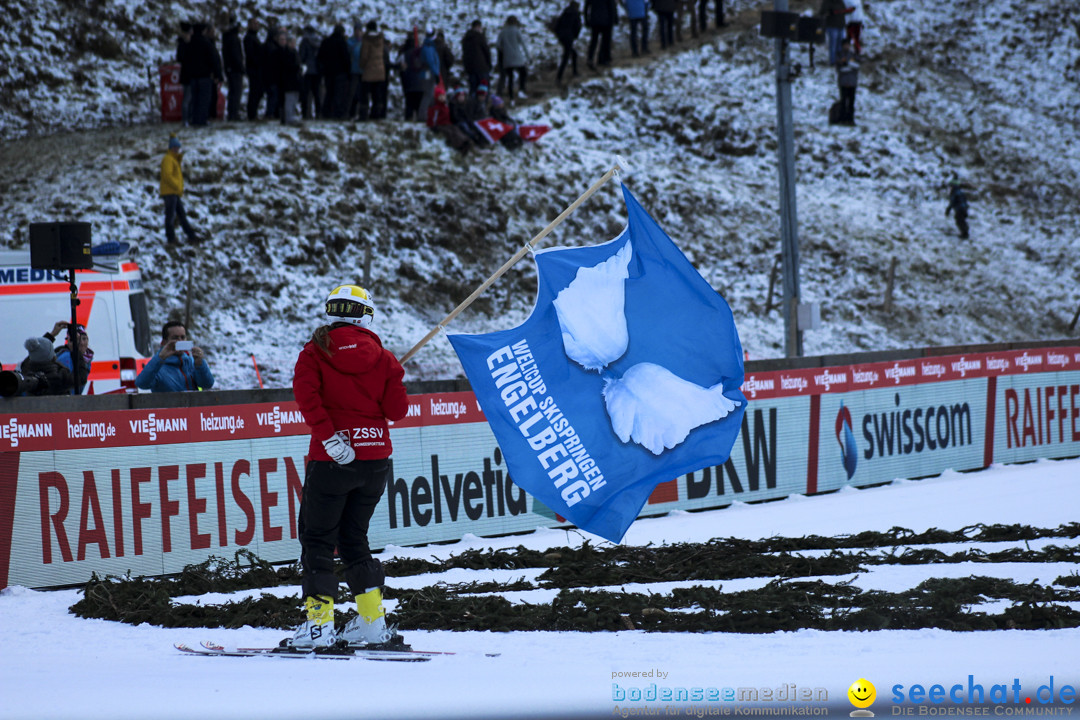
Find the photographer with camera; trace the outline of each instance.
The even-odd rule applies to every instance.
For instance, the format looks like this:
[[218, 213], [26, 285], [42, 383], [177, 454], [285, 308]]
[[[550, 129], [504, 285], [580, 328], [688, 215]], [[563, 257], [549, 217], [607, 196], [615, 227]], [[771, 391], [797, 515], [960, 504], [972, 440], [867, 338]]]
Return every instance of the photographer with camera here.
[[203, 350], [187, 339], [186, 329], [181, 323], [174, 321], [165, 324], [162, 329], [162, 340], [159, 350], [138, 375], [135, 381], [137, 388], [154, 392], [177, 392], [207, 390], [213, 387], [214, 379], [208, 364], [205, 359]]
[[22, 362], [18, 371], [5, 371], [0, 374], [0, 395], [7, 397], [26, 395], [61, 395], [70, 394], [73, 384], [71, 372], [58, 362], [50, 340], [44, 337], [32, 337], [25, 341], [24, 346], [29, 354]]
[[[79, 366], [78, 380], [73, 394], [82, 394], [88, 379], [92, 364], [94, 353], [88, 346], [88, 335], [84, 326], [80, 324], [75, 327], [78, 340]], [[72, 341], [69, 321], [57, 321], [50, 332], [44, 333], [44, 337], [54, 344], [62, 332], [68, 331], [64, 344], [55, 348], [56, 360], [72, 373], [74, 366], [71, 347]]]

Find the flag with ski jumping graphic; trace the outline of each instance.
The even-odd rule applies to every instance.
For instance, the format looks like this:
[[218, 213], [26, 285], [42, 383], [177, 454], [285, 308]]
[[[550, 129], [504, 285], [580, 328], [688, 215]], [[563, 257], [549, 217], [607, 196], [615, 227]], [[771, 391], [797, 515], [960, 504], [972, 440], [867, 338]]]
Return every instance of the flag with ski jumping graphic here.
[[526, 322], [515, 328], [477, 335], [453, 334], [449, 336], [503, 453], [513, 482], [578, 527], [618, 543], [658, 484], [699, 469], [725, 463], [738, 434], [747, 402], [739, 387], [743, 384], [743, 354], [730, 308], [623, 185], [629, 225], [616, 239], [594, 246], [537, 250], [538, 302]]

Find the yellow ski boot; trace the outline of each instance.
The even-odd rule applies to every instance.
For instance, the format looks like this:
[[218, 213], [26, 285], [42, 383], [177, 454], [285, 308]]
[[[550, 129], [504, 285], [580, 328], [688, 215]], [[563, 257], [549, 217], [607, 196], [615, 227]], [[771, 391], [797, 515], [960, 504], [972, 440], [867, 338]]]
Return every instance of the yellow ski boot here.
[[307, 619], [296, 631], [289, 644], [291, 647], [302, 650], [332, 647], [338, 642], [334, 624], [334, 602], [331, 597], [323, 596], [308, 596], [305, 601]]
[[394, 626], [387, 626], [383, 607], [381, 590], [377, 587], [368, 590], [364, 593], [356, 596], [357, 608], [358, 615], [345, 626], [340, 638], [347, 641], [350, 646], [364, 646], [390, 644], [404, 644]]

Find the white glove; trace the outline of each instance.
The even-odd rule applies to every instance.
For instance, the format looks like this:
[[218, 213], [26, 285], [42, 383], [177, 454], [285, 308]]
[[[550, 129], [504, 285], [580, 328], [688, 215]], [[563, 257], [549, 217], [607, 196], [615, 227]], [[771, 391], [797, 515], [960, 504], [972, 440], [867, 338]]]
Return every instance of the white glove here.
[[339, 431], [322, 443], [327, 453], [332, 460], [340, 465], [347, 465], [355, 459], [355, 453], [347, 436], [344, 432]]

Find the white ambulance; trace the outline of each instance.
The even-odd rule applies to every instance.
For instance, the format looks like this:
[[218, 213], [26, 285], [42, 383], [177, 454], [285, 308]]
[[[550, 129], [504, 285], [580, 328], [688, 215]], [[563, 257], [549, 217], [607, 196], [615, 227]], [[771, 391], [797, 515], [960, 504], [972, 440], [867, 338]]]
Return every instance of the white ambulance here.
[[[111, 392], [136, 392], [133, 379], [153, 354], [152, 335], [140, 270], [136, 262], [127, 255], [124, 244], [111, 243], [93, 248], [94, 269], [75, 271], [79, 303], [75, 312], [78, 322], [86, 327], [90, 346], [95, 353], [84, 394], [101, 394]], [[28, 354], [23, 344], [27, 338], [50, 332], [57, 321], [71, 321], [71, 309], [68, 271], [31, 268], [29, 249], [21, 251], [0, 251], [0, 364], [4, 370], [15, 369]], [[56, 339], [55, 346], [64, 344], [65, 334]]]

